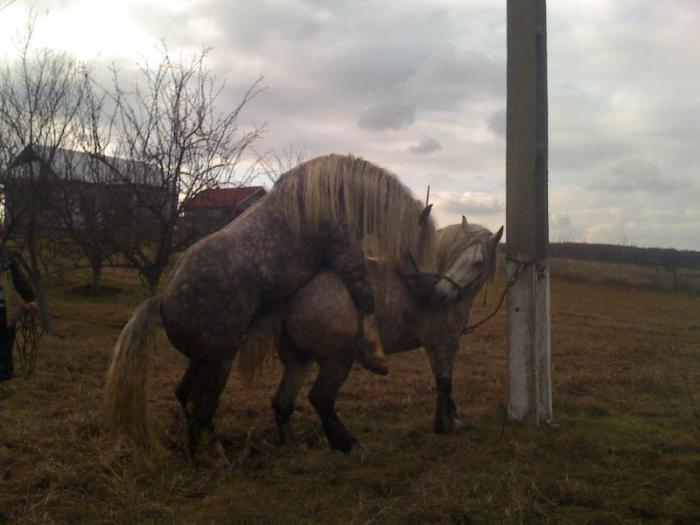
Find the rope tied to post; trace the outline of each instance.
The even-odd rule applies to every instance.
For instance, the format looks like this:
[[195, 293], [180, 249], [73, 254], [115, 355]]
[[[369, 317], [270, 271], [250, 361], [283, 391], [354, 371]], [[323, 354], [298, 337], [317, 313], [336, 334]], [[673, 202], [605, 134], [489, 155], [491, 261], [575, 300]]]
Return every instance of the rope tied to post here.
[[518, 265], [510, 278], [506, 283], [505, 287], [495, 308], [490, 314], [478, 321], [463, 328], [462, 335], [466, 335], [487, 322], [495, 316], [503, 305], [506, 296], [510, 288], [515, 284], [527, 265], [527, 263], [518, 260]]
[[15, 343], [19, 358], [20, 366], [22, 374], [25, 378], [29, 378], [34, 373], [39, 349], [39, 343], [44, 333], [43, 327], [40, 321], [38, 311], [34, 309], [23, 310], [17, 323], [17, 335]]

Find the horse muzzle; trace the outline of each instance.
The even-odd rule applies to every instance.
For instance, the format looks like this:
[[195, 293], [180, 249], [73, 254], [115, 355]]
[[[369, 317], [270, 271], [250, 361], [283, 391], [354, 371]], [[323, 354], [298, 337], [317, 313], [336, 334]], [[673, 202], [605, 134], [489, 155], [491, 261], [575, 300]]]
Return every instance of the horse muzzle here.
[[431, 303], [436, 306], [443, 306], [451, 303], [457, 300], [461, 293], [462, 289], [455, 281], [442, 275], [438, 283], [434, 286], [431, 298]]
[[440, 279], [434, 287], [431, 299], [431, 303], [436, 306], [445, 306], [458, 301], [465, 293], [470, 291], [473, 287], [478, 286], [479, 276], [476, 277], [464, 284], [461, 284], [447, 275], [441, 275]]

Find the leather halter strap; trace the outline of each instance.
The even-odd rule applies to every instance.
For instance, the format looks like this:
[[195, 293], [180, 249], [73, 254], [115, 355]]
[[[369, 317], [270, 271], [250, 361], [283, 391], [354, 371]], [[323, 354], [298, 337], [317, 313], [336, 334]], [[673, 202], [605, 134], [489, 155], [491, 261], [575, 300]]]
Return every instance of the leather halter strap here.
[[445, 280], [457, 289], [459, 294], [464, 293], [465, 286], [460, 285], [458, 282], [446, 274], [442, 274], [426, 272], [421, 271], [419, 266], [411, 249], [410, 248], [405, 251], [405, 256], [409, 261], [413, 268], [413, 272], [408, 274], [404, 274], [404, 278], [409, 278], [416, 275], [422, 275], [431, 276], [439, 278], [438, 280]]
[[455, 280], [448, 275], [446, 274], [437, 275], [442, 279], [446, 280], [448, 282], [457, 289], [460, 293], [464, 291], [464, 287], [462, 286]]

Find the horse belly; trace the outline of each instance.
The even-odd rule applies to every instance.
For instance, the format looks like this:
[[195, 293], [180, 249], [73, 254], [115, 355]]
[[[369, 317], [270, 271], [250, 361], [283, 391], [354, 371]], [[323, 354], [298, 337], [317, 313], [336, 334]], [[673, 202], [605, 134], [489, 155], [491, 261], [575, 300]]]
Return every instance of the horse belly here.
[[353, 302], [347, 290], [338, 276], [330, 272], [325, 272], [320, 274], [295, 294], [284, 308], [284, 325], [287, 333], [298, 348], [306, 354], [317, 359], [335, 358], [342, 354], [354, 355], [358, 323], [358, 315]]
[[384, 296], [379, 296], [376, 307], [377, 319], [382, 342], [385, 353], [390, 354], [414, 349], [420, 347], [421, 343], [416, 331], [418, 320], [416, 316], [416, 312], [409, 295], [394, 276], [388, 285]]

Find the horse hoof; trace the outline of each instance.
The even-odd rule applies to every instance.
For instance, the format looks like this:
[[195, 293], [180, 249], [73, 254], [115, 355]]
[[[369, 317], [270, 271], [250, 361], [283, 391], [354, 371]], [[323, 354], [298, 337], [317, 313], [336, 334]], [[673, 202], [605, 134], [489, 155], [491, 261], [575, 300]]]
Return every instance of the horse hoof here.
[[444, 422], [436, 423], [434, 427], [434, 433], [441, 435], [447, 435], [455, 433], [457, 429], [457, 424], [454, 420], [450, 422]]
[[384, 363], [373, 358], [364, 357], [361, 361], [362, 366], [369, 371], [378, 375], [385, 376], [389, 375], [389, 370], [385, 363]]
[[364, 450], [364, 446], [357, 440], [353, 437], [349, 435], [349, 438], [337, 439], [330, 443], [332, 450], [338, 450], [346, 454], [349, 454], [355, 448]]
[[387, 364], [386, 359], [382, 354], [375, 351], [375, 347], [372, 343], [365, 341], [359, 341], [358, 357], [360, 363], [364, 368], [373, 373], [384, 376], [389, 375], [389, 370]]
[[296, 445], [296, 440], [292, 430], [289, 426], [278, 427], [278, 433], [281, 446], [292, 448]]
[[200, 447], [192, 461], [195, 466], [211, 470], [219, 470], [227, 468], [231, 466], [231, 464], [224, 452], [222, 445], [218, 441], [214, 447]]
[[226, 456], [222, 445], [215, 435], [212, 429], [199, 427], [190, 437], [196, 437], [195, 440], [190, 441], [191, 451], [190, 455], [192, 463], [196, 466], [216, 470], [225, 468], [231, 465]]

